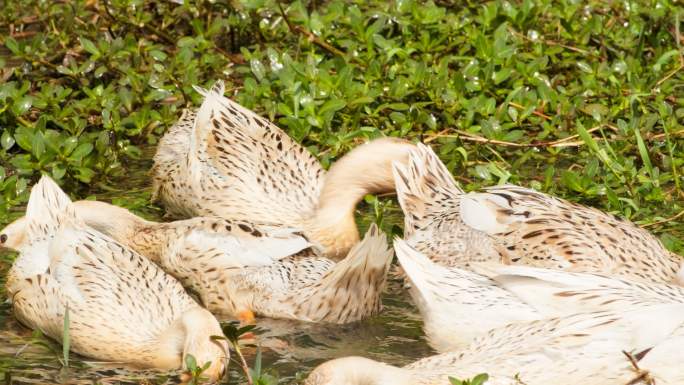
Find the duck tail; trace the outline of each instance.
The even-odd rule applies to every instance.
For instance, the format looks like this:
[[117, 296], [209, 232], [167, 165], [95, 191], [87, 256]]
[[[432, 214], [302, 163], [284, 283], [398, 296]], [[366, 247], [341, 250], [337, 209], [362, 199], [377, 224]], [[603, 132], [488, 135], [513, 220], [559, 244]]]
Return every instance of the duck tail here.
[[70, 199], [50, 177], [46, 176], [42, 176], [38, 183], [34, 185], [31, 191], [26, 212], [26, 217], [28, 225], [27, 234], [27, 238], [36, 240], [44, 238], [45, 236], [52, 237], [65, 223], [77, 223], [77, 217], [76, 212]]
[[513, 322], [537, 319], [538, 315], [536, 310], [505, 290], [499, 287], [491, 280], [473, 272], [454, 267], [445, 267], [437, 264], [421, 253], [410, 247], [406, 241], [395, 238], [394, 247], [399, 261], [410, 283], [410, 294], [419, 309], [424, 322], [424, 329], [431, 346], [441, 352], [462, 348], [474, 338], [490, 330]]
[[[206, 150], [209, 136], [213, 127], [212, 120], [216, 121], [217, 114], [222, 110], [227, 108], [226, 99], [224, 96], [225, 87], [223, 81], [219, 80], [208, 90], [197, 86], [193, 86], [196, 91], [204, 97], [203, 101], [195, 116], [194, 125], [191, 131], [190, 140], [190, 153], [198, 155]], [[191, 155], [190, 159], [194, 158]]]
[[430, 147], [419, 143], [416, 149], [409, 154], [408, 164], [394, 163], [393, 169], [398, 198], [400, 204], [405, 214], [405, 236], [409, 236], [417, 229], [424, 226], [433, 218], [453, 206], [457, 210], [457, 197], [463, 194], [462, 190], [458, 187], [449, 171]]
[[399, 262], [406, 276], [411, 284], [411, 291], [415, 300], [421, 307], [433, 302], [438, 292], [444, 294], [443, 298], [448, 297], [448, 293], [443, 292], [451, 287], [447, 285], [436, 285], [435, 282], [455, 282], [450, 275], [450, 271], [446, 268], [435, 263], [426, 256], [413, 248], [404, 240], [397, 237], [394, 241], [394, 248]]
[[684, 286], [684, 261], [680, 263], [680, 267], [673, 281], [676, 284], [682, 286]]
[[207, 362], [210, 366], [202, 373], [209, 377], [212, 382], [219, 380], [225, 371], [229, 357], [229, 352], [227, 344], [225, 340], [211, 338], [214, 336], [223, 337], [223, 332], [217, 319], [207, 310], [203, 308], [198, 307], [184, 313], [181, 320], [185, 333], [182, 356], [183, 360], [183, 368], [187, 369], [186, 365], [187, 361], [186, 356], [193, 355], [198, 367], [203, 367]]
[[199, 184], [207, 164], [216, 170], [224, 182], [223, 193], [230, 197], [222, 205], [216, 215], [238, 219], [262, 218], [266, 222], [283, 224], [290, 227], [301, 226], [301, 220], [314, 210], [322, 186], [323, 170], [315, 157], [274, 124], [223, 95], [225, 90], [222, 82], [218, 80], [210, 90], [195, 89], [205, 97], [197, 113], [190, 139], [188, 165], [192, 180]]
[[148, 174], [152, 177], [152, 194], [151, 198], [152, 202], [162, 201], [169, 193], [165, 190], [171, 182], [170, 177], [177, 167], [185, 167], [188, 154], [182, 150], [187, 147], [188, 140], [192, 135], [193, 130], [196, 118], [196, 113], [190, 109], [184, 109], [180, 118], [174, 125], [169, 128], [167, 132], [159, 141], [156, 152], [153, 159], [154, 163]]
[[[381, 301], [380, 296], [384, 288], [393, 253], [387, 242], [386, 236], [376, 225], [372, 224], [361, 241], [352, 248], [344, 259], [337, 263], [316, 285], [303, 288], [297, 295], [304, 301], [297, 310], [304, 316], [300, 317], [315, 322], [347, 323], [363, 319], [373, 315], [381, 310]], [[338, 306], [330, 306], [331, 302]]]

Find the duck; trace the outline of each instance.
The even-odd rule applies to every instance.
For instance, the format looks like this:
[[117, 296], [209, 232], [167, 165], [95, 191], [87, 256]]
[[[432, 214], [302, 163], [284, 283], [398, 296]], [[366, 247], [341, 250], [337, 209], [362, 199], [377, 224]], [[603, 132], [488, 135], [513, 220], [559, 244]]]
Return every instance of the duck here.
[[579, 272], [591, 272], [648, 282], [673, 283], [684, 284], [683, 258], [666, 249], [656, 237], [628, 220], [588, 207], [530, 189], [510, 184], [486, 188], [481, 191], [466, 193], [458, 187], [449, 171], [430, 147], [419, 144], [410, 153], [408, 162], [397, 162], [394, 167], [395, 182], [399, 204], [405, 214], [404, 235], [410, 244], [436, 261], [447, 266], [464, 266], [491, 261]]
[[423, 328], [428, 344], [438, 352], [448, 352], [466, 347], [476, 338], [491, 330], [514, 322], [531, 321], [542, 318], [546, 315], [543, 308], [539, 309], [524, 301], [515, 294], [498, 285], [490, 278], [472, 271], [453, 266], [449, 267], [436, 263], [414, 248], [405, 240], [397, 237], [394, 241], [394, 249], [399, 263], [403, 271], [411, 299], [417, 307], [423, 322]]
[[186, 357], [192, 355], [200, 367], [207, 365], [203, 375], [214, 381], [219, 380], [226, 368], [229, 356], [227, 343], [211, 337], [224, 335], [219, 323], [210, 312], [197, 304], [186, 292], [180, 283], [146, 258], [111, 238], [87, 226], [77, 214], [72, 202], [52, 179], [44, 175], [32, 188], [25, 215], [0, 230], [0, 246], [19, 252], [9, 271], [6, 282], [7, 294], [11, 302], [14, 316], [25, 326], [40, 331], [54, 340], [62, 342], [66, 314], [71, 351], [99, 360], [119, 362], [142, 368], [176, 369], [185, 368]]
[[224, 96], [225, 88], [222, 81], [218, 81], [209, 89], [195, 88], [205, 98], [197, 111], [186, 111], [181, 118], [160, 140], [151, 172], [153, 181], [153, 200], [162, 204], [170, 216], [185, 218], [197, 216], [210, 216], [236, 220], [253, 221], [298, 229], [310, 240], [318, 245], [326, 256], [340, 261], [360, 239], [354, 216], [355, 206], [367, 194], [394, 192], [393, 162], [405, 162], [414, 145], [410, 142], [399, 138], [381, 137], [355, 148], [333, 164], [327, 173], [313, 155], [271, 122]]
[[451, 378], [469, 379], [484, 373], [488, 375], [485, 385], [573, 385], [577, 384], [596, 385], [624, 385], [681, 384], [684, 378], [678, 358], [684, 354], [683, 334], [671, 335], [672, 329], [653, 331], [648, 322], [658, 322], [661, 318], [676, 315], [681, 321], [683, 313], [681, 306], [668, 305], [620, 312], [581, 313], [510, 324], [490, 331], [462, 349], [427, 357], [403, 367], [398, 367], [366, 358], [356, 356], [333, 359], [317, 366], [305, 380], [304, 385], [442, 385], [452, 383]]
[[[403, 385], [449, 384], [449, 377], [470, 378], [480, 373], [489, 373], [486, 385], [605, 384], [684, 384], [684, 374], [678, 362], [684, 353], [684, 289], [676, 285], [642, 282], [589, 273], [576, 273], [524, 266], [503, 266], [490, 263], [476, 264], [472, 271], [438, 264], [413, 248], [404, 240], [396, 239], [394, 245], [397, 256], [414, 290], [420, 293], [417, 302], [426, 324], [426, 334], [430, 334], [429, 322], [448, 330], [436, 337], [446, 340], [462, 340], [462, 343], [436, 349], [440, 354], [425, 358], [402, 368], [361, 357], [345, 357], [323, 363], [312, 371], [304, 385], [378, 385], [388, 383]], [[414, 274], [416, 267], [429, 270]], [[471, 337], [465, 342], [463, 334]]]
[[[453, 266], [447, 267], [433, 261], [401, 239], [395, 239], [394, 248], [399, 262], [406, 276], [410, 294], [424, 321], [424, 329], [429, 345], [438, 352], [447, 352], [461, 349], [490, 330], [514, 323], [527, 322], [550, 317], [559, 317], [575, 313], [610, 311], [617, 312], [666, 304], [684, 304], [684, 288], [678, 285], [643, 282], [591, 273], [577, 273], [525, 266], [508, 266], [490, 262], [473, 264], [468, 270]], [[672, 317], [673, 322], [679, 322], [676, 317]]]
[[[536, 307], [560, 314], [564, 312], [609, 311], [619, 311], [624, 309], [643, 308], [661, 304], [684, 304], [684, 287], [674, 284], [648, 283], [594, 273], [576, 273], [524, 266], [502, 266], [485, 263], [473, 267], [478, 273], [492, 280], [495, 284]], [[676, 318], [671, 319], [676, 322]], [[684, 322], [682, 326], [684, 332]]]
[[344, 259], [336, 262], [326, 256], [297, 230], [284, 227], [213, 217], [196, 217], [191, 219], [160, 223], [145, 220], [123, 208], [103, 202], [86, 200], [73, 203], [76, 211], [87, 224], [150, 259], [198, 295], [204, 306], [213, 313], [237, 318], [246, 323], [254, 322], [254, 316], [340, 324], [358, 321], [378, 313], [381, 308], [381, 296], [393, 255], [385, 235], [375, 224], [371, 224], [362, 241], [355, 245]]

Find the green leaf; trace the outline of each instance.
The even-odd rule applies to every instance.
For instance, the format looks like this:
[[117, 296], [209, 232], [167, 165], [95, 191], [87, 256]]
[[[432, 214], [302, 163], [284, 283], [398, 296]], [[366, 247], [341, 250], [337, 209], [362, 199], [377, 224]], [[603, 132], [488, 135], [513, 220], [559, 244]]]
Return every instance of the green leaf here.
[[256, 375], [256, 377], [260, 377], [261, 375], [262, 357], [261, 350], [260, 346], [257, 346], [254, 371]]
[[571, 189], [578, 192], [584, 192], [584, 189], [581, 182], [581, 178], [575, 172], [571, 171], [564, 171], [562, 174], [562, 179], [565, 185]]
[[16, 55], [20, 55], [21, 53], [19, 49], [19, 45], [17, 41], [12, 37], [10, 36], [6, 36], [5, 39], [5, 45], [12, 53]]
[[192, 354], [187, 353], [185, 357], [185, 363], [186, 367], [189, 371], [193, 372], [198, 368], [197, 366], [197, 362], [195, 358]]
[[100, 53], [96, 45], [90, 40], [84, 37], [79, 37], [79, 40], [83, 48], [88, 52], [93, 55], [99, 56], [101, 54]]
[[160, 61], [164, 61], [167, 59], [167, 55], [163, 51], [157, 50], [153, 50], [149, 52], [150, 56], [152, 56], [155, 60]]
[[484, 385], [485, 382], [488, 381], [489, 377], [489, 375], [485, 373], [483, 373], [476, 375], [471, 381], [471, 385]]
[[346, 105], [345, 101], [344, 101], [340, 99], [332, 99], [324, 103], [318, 111], [320, 115], [324, 115], [329, 112], [335, 112], [344, 108]]
[[649, 175], [653, 181], [657, 183], [657, 179], [654, 174], [653, 166], [651, 162], [649, 154], [644, 141], [642, 137], [639, 129], [635, 123], [633, 127], [635, 137], [636, 137], [639, 153], [643, 163], [646, 168]]
[[69, 362], [70, 340], [70, 310], [69, 305], [67, 302], [65, 309], [63, 324], [62, 339], [62, 352], [64, 364], [65, 367], [69, 367]]
[[501, 70], [497, 72], [495, 72], [492, 76], [494, 83], [498, 85], [508, 79], [511, 75], [513, 71], [513, 69], [508, 67], [506, 67]]
[[679, 50], [675, 49], [673, 49], [668, 51], [661, 55], [657, 61], [653, 66], [653, 70], [657, 72], [660, 72], [662, 67], [671, 59], [678, 56], [680, 54]]
[[30, 96], [23, 96], [14, 102], [12, 110], [16, 116], [20, 116], [26, 113], [31, 107], [33, 102], [33, 98]]
[[0, 137], [0, 145], [4, 150], [8, 150], [12, 148], [16, 141], [15, 140], [9, 132], [8, 130], [3, 130], [3, 132], [1, 136]]
[[256, 77], [259, 81], [262, 81], [265, 75], [265, 68], [261, 61], [257, 59], [253, 59], [251, 60], [250, 61], [250, 65], [252, 72]]
[[583, 61], [579, 61], [578, 63], [577, 61], [577, 67], [582, 71], [586, 73], [592, 74], [593, 73], [593, 69], [592, 68], [587, 62]]
[[32, 152], [33, 132], [29, 129], [20, 125], [16, 130], [14, 136], [14, 140], [15, 138], [17, 144], [24, 150], [28, 152]]
[[46, 146], [42, 131], [37, 131], [33, 136], [31, 147], [32, 152], [36, 159], [40, 160], [45, 151]]
[[78, 145], [74, 151], [70, 154], [69, 158], [72, 160], [77, 161], [81, 161], [83, 157], [89, 154], [93, 149], [93, 145], [90, 143], [83, 143], [79, 145]]
[[79, 167], [75, 169], [76, 171], [76, 176], [75, 174], [76, 179], [84, 183], [90, 183], [95, 174], [95, 173], [92, 169], [84, 167]]
[[70, 136], [62, 142], [62, 154], [65, 156], [69, 156], [74, 150], [77, 147], [78, 143], [78, 138], [74, 136]]

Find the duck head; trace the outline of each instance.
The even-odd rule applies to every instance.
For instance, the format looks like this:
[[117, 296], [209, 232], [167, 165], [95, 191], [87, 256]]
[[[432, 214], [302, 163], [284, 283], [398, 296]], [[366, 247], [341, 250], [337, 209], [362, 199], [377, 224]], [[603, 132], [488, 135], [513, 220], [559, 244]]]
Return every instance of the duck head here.
[[0, 248], [4, 248], [16, 251], [18, 251], [27, 243], [27, 228], [28, 222], [26, 217], [21, 217], [11, 223], [0, 231]]
[[415, 385], [417, 382], [410, 371], [392, 366], [369, 359], [361, 357], [346, 357], [329, 361], [322, 364], [315, 368], [304, 383], [306, 385], [384, 385], [388, 384], [397, 385]]

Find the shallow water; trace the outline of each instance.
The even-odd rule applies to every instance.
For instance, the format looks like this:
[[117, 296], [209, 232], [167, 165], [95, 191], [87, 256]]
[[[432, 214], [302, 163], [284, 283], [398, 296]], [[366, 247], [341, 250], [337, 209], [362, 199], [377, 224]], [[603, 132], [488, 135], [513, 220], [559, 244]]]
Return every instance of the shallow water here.
[[[352, 355], [361, 355], [397, 365], [405, 364], [432, 353], [424, 339], [417, 311], [410, 302], [408, 295], [398, 280], [390, 280], [383, 299], [384, 309], [379, 315], [367, 320], [347, 325], [314, 324], [284, 320], [258, 319], [255, 343], [262, 348], [262, 366], [269, 372], [279, 377], [281, 384], [298, 384], [314, 366], [329, 359]], [[48, 383], [79, 384], [166, 384], [180, 383], [176, 372], [164, 373], [150, 370], [142, 371], [109, 363], [98, 363], [72, 353], [69, 370], [63, 370], [60, 361], [62, 354], [60, 345], [22, 326], [13, 318], [10, 305], [5, 301], [0, 306], [0, 383], [11, 384], [44, 384]], [[147, 174], [153, 149], [147, 149], [143, 159], [126, 164], [128, 172], [125, 178], [112, 184], [113, 188], [95, 189], [88, 192], [99, 199], [129, 206], [149, 218], [160, 219], [162, 211], [145, 204], [149, 196], [150, 183]], [[11, 255], [0, 253], [0, 295], [5, 299], [4, 288], [5, 274], [10, 265]], [[403, 221], [399, 211], [392, 210], [384, 214], [383, 227], [389, 228]], [[237, 384], [245, 382], [236, 363], [231, 363], [229, 376], [223, 383]], [[369, 207], [361, 206], [360, 213], [360, 230], [365, 230], [374, 215]], [[252, 366], [256, 350], [253, 346], [245, 349], [248, 363]]]

